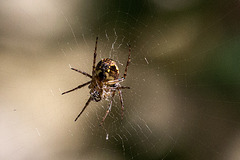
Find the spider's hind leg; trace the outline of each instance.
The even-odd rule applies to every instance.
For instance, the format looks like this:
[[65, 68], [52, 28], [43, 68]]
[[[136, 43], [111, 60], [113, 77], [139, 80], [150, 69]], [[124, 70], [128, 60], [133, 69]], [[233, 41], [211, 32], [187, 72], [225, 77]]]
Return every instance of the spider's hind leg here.
[[92, 76], [94, 74], [96, 66], [95, 67], [96, 62], [97, 50], [98, 37], [96, 37], [95, 47], [94, 54], [93, 62], [92, 71]]
[[127, 75], [128, 66], [129, 66], [131, 59], [130, 55], [131, 57], [131, 46], [129, 44], [129, 53], [127, 63], [125, 69], [125, 71], [123, 77], [125, 79]]

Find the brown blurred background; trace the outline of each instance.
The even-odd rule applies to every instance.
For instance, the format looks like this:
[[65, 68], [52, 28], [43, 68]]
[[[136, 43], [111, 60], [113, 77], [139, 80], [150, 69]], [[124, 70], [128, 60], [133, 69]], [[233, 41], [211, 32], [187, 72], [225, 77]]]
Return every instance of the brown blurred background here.
[[[0, 159], [8, 160], [45, 159], [69, 160], [74, 159], [133, 159], [198, 160], [202, 159], [235, 160], [240, 159], [240, 60], [240, 10], [239, 1], [235, 0], [183, 0], [162, 1], [158, 0], [107, 0], [101, 1], [87, 0], [53, 1], [41, 0], [13, 0], [9, 1], [1, 1], [0, 8], [0, 103]], [[106, 111], [108, 102], [91, 103], [76, 123], [74, 119], [81, 110], [90, 95], [87, 87], [62, 96], [61, 93], [87, 81], [88, 78], [70, 70], [69, 66], [91, 73], [95, 38], [99, 37], [97, 61], [103, 58], [109, 57], [115, 60], [119, 66], [122, 75], [127, 60], [129, 43], [132, 47], [132, 62], [129, 68], [127, 77], [123, 84], [132, 88], [123, 92], [125, 111], [124, 119], [122, 121], [119, 97], [115, 97], [112, 109], [104, 124], [104, 128], [98, 125]]]

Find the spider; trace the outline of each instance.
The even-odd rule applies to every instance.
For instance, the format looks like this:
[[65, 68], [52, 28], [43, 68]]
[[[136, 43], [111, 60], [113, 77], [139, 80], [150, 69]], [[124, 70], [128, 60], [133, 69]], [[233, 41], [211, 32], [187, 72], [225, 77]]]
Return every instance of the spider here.
[[122, 89], [130, 89], [130, 87], [125, 86], [121, 86], [120, 83], [124, 81], [127, 75], [127, 71], [131, 58], [130, 59], [131, 51], [131, 47], [129, 44], [129, 51], [127, 63], [126, 65], [124, 74], [122, 78], [119, 78], [119, 70], [117, 65], [116, 62], [109, 58], [102, 59], [95, 67], [97, 52], [97, 47], [98, 37], [96, 37], [96, 41], [95, 46], [93, 63], [92, 70], [92, 75], [74, 68], [71, 68], [71, 69], [84, 75], [90, 78], [91, 78], [91, 80], [72, 89], [62, 93], [62, 95], [74, 91], [83, 87], [89, 84], [88, 88], [90, 89], [90, 96], [85, 105], [81, 111], [77, 116], [75, 120], [76, 122], [78, 119], [87, 107], [91, 101], [99, 102], [103, 99], [107, 99], [110, 98], [110, 101], [105, 115], [102, 120], [100, 125], [104, 124], [103, 123], [110, 111], [112, 106], [113, 97], [115, 96], [115, 92], [117, 91], [118, 92], [121, 104], [121, 111], [122, 109], [121, 117], [123, 120], [124, 103], [123, 105]]

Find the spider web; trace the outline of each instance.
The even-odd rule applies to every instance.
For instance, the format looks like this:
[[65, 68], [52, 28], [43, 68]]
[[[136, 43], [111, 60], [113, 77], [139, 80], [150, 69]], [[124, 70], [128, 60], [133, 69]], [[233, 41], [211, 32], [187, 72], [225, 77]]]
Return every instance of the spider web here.
[[[233, 160], [240, 158], [239, 85], [240, 76], [239, 71], [239, 52], [239, 1], [203, 1], [197, 0], [160, 2], [155, 0], [121, 1], [38, 1], [23, 0], [2, 3], [0, 15], [2, 19], [1, 32], [1, 75], [0, 101], [1, 107], [0, 159], [162, 159], [166, 160], [179, 159], [226, 159]], [[103, 58], [109, 57], [116, 61], [120, 69], [120, 75], [123, 75], [128, 55], [128, 44], [132, 47], [131, 60], [126, 79], [121, 85], [132, 87], [123, 91], [123, 97], [125, 109], [123, 121], [121, 118], [121, 104], [117, 94], [114, 99], [111, 111], [105, 121], [103, 126], [98, 126], [106, 112], [109, 100], [98, 102], [92, 102], [76, 122], [74, 120], [86, 102], [89, 96], [89, 89], [85, 87], [61, 97], [62, 92], [75, 87], [90, 80], [88, 78], [69, 69], [73, 67], [91, 74], [95, 40], [98, 35], [97, 62]]]

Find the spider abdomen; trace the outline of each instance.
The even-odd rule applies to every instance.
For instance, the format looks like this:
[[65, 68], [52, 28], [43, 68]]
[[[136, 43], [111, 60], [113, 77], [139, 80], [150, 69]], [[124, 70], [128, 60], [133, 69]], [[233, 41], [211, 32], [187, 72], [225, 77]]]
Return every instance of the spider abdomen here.
[[117, 65], [116, 62], [111, 59], [107, 58], [100, 60], [96, 67], [95, 74], [95, 78], [102, 82], [105, 82], [118, 79], [119, 75], [119, 70]]

